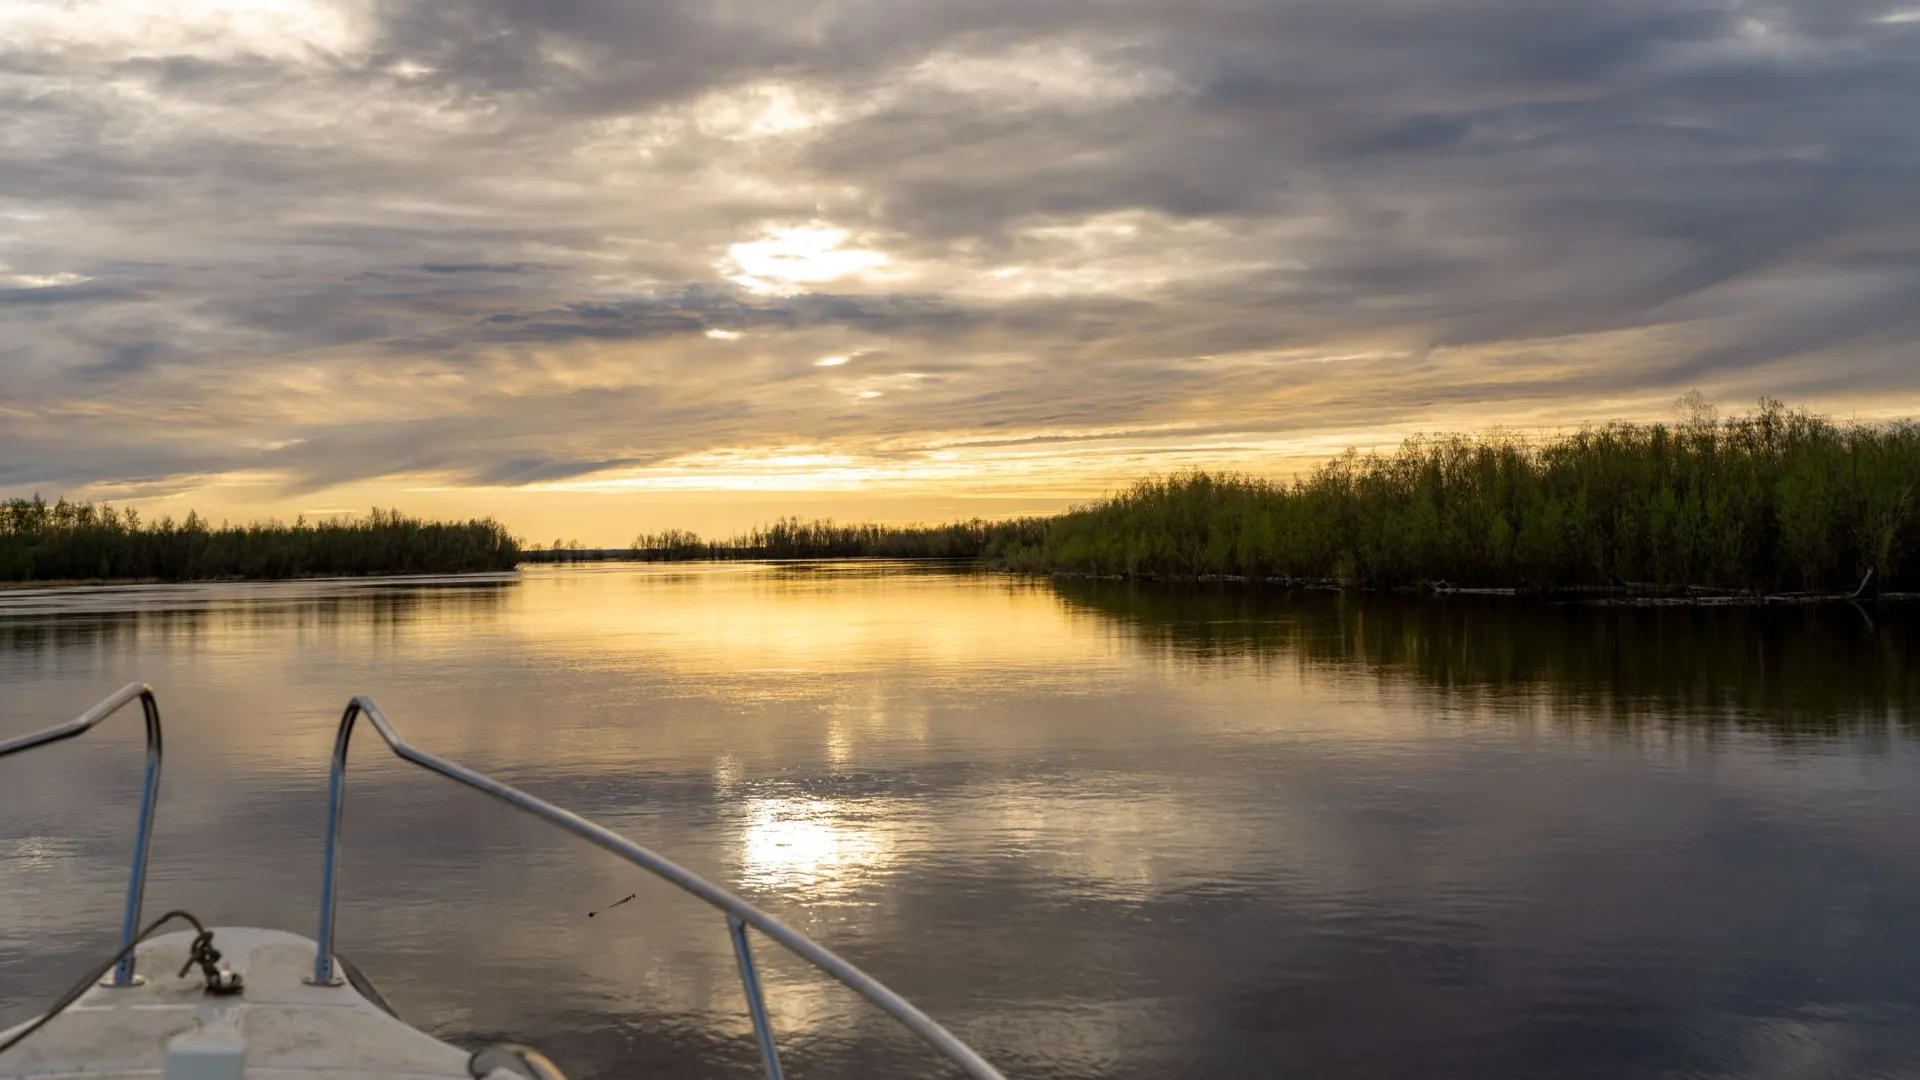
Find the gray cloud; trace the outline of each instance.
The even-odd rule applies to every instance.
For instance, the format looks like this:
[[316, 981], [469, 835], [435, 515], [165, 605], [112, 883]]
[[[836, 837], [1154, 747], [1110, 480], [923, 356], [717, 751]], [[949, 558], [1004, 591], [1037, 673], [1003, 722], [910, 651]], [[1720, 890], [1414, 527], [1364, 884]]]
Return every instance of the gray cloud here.
[[430, 273], [441, 274], [484, 273], [520, 273], [528, 268], [528, 264], [520, 262], [504, 263], [481, 263], [426, 263], [421, 265], [420, 269]]
[[821, 446], [866, 462], [901, 462], [991, 431], [994, 446], [1079, 445], [1096, 461], [1121, 433], [1177, 462], [1199, 435], [1257, 442], [1426, 423], [1428, 417], [1578, 412], [1582, 400], [1657, 398], [1697, 385], [1724, 396], [1782, 393], [1883, 404], [1920, 395], [1911, 346], [1920, 292], [1920, 21], [1879, 3], [1601, 0], [1574, 10], [1515, 0], [988, 2], [589, 5], [489, 0], [477, 4], [383, 3], [359, 14], [317, 3], [269, 27], [213, 23], [132, 43], [102, 19], [70, 33], [6, 34], [0, 61], [0, 485], [53, 488], [265, 468], [289, 491], [405, 473], [514, 486], [757, 448]]

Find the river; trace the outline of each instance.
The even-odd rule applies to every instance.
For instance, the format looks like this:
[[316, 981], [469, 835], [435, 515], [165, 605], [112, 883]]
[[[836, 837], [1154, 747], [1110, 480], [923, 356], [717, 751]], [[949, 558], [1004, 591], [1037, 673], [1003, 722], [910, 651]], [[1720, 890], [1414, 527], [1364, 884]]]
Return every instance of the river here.
[[[1411, 598], [1037, 580], [890, 565], [553, 566], [498, 579], [329, 581], [0, 592], [0, 738], [66, 720], [130, 679], [152, 683], [166, 718], [167, 762], [146, 909], [314, 932], [329, 749], [348, 695], [368, 692], [410, 741], [589, 815], [737, 890], [890, 983], [1018, 1078], [1915, 1076], [1920, 1065], [1920, 610], [1892, 607], [1760, 610], [1567, 608], [1477, 597]], [[701, 904], [546, 826], [396, 761], [368, 734], [355, 739], [337, 943], [410, 1022], [456, 1043], [510, 1037], [542, 1047], [575, 1077], [754, 1077], [759, 1069], [722, 919]], [[25, 1018], [114, 945], [139, 782], [140, 727], [131, 713], [85, 738], [0, 762], [0, 1027]], [[860, 999], [762, 942], [770, 1007], [795, 1077], [944, 1076], [940, 1062]]]

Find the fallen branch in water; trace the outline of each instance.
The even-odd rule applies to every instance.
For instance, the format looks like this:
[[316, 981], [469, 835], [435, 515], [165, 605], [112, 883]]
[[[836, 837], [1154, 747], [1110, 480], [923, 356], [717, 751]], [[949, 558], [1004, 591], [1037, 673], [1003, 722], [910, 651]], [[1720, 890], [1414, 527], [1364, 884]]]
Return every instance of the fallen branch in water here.
[[587, 917], [591, 918], [603, 912], [631, 901], [636, 898], [637, 894], [630, 894], [616, 902], [596, 911], [589, 912]]

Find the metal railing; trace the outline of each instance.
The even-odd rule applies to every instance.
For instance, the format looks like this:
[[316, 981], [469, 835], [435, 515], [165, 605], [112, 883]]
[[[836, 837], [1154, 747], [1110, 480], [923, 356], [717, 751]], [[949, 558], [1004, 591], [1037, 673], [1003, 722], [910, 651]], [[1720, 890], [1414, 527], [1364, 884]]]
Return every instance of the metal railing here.
[[[138, 824], [123, 918], [121, 945], [123, 949], [132, 943], [139, 929], [151, 833], [157, 804], [162, 758], [162, 739], [160, 715], [152, 689], [143, 683], [130, 683], [70, 722], [0, 743], [0, 758], [78, 736], [91, 729], [135, 699], [140, 699], [145, 717], [147, 752]], [[128, 988], [144, 981], [135, 973], [136, 956], [130, 950], [101, 985]]]
[[783, 1074], [747, 932], [751, 926], [830, 975], [888, 1013], [977, 1080], [1005, 1080], [1001, 1073], [938, 1023], [866, 973], [770, 915], [673, 862], [601, 826], [481, 774], [415, 749], [398, 734], [370, 698], [356, 695], [347, 706], [338, 729], [330, 776], [327, 833], [313, 983], [337, 986], [333, 954], [338, 854], [348, 747], [357, 716], [365, 715], [391, 751], [402, 759], [503, 801], [608, 851], [688, 892], [724, 912], [757, 1041], [769, 1080], [781, 1080]]

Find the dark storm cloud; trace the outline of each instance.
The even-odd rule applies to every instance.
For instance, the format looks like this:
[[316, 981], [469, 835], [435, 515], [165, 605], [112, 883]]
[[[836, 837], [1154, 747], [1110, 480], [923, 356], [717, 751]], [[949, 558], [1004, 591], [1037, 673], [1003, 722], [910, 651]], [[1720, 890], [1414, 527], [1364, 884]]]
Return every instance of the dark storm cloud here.
[[[295, 4], [266, 24], [185, 22], [132, 40], [103, 12], [61, 31], [0, 28], [0, 433], [10, 440], [7, 483], [59, 485], [257, 464], [302, 489], [398, 472], [437, 472], [464, 482], [521, 485], [724, 447], [829, 444], [876, 458], [970, 430], [1074, 440], [1054, 427], [1268, 434], [1416, 423], [1427, 408], [1481, 413], [1688, 389], [1909, 401], [1920, 387], [1911, 349], [1920, 279], [1920, 10], [1842, 0], [1607, 0], [1571, 7], [1516, 0], [985, 2], [419, 3], [350, 10]], [[110, 428], [119, 467], [90, 450]]]

